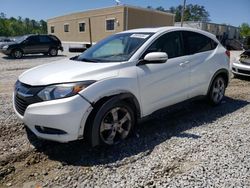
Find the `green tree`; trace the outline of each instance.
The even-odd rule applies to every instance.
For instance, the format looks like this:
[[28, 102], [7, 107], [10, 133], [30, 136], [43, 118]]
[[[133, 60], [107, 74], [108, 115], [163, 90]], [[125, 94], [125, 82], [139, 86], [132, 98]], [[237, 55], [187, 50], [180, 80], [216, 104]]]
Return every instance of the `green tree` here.
[[160, 6], [156, 8], [156, 10], [166, 12], [168, 10], [165, 10], [165, 8], [161, 6]]
[[250, 25], [247, 23], [242, 23], [240, 26], [240, 33], [241, 37], [245, 37], [250, 36]]
[[28, 18], [22, 19], [22, 17], [15, 18], [13, 17], [7, 18], [5, 14], [4, 13], [0, 13], [0, 36], [16, 36], [28, 34], [43, 34], [47, 33], [47, 23], [43, 20], [38, 21], [31, 19]]
[[[210, 17], [209, 13], [205, 8], [204, 6], [196, 5], [198, 4], [192, 5], [194, 4], [189, 4], [185, 7], [184, 16], [184, 21], [204, 21], [209, 22], [210, 20], [209, 16]], [[176, 22], [180, 22], [181, 20], [181, 14], [183, 7], [184, 6], [180, 5], [175, 7], [170, 7], [169, 12], [175, 14], [175, 20]]]

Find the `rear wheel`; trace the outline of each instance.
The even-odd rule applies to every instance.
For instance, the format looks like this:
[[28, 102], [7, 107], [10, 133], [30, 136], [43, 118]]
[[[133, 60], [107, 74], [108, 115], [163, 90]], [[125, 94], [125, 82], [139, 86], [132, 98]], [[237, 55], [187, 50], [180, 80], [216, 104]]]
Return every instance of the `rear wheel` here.
[[91, 126], [88, 137], [91, 142], [92, 146], [96, 146], [101, 144], [108, 145], [112, 145], [117, 144], [121, 142], [128, 137], [133, 129], [135, 121], [134, 111], [132, 109], [128, 104], [122, 101], [113, 100], [111, 99], [102, 105], [96, 114], [93, 121], [90, 126]]
[[55, 48], [50, 48], [49, 53], [50, 56], [57, 56], [58, 52], [59, 51]]
[[221, 76], [216, 77], [213, 81], [212, 86], [211, 84], [210, 90], [208, 94], [208, 98], [209, 102], [213, 105], [217, 105], [220, 104], [224, 96], [226, 87], [226, 83], [225, 79]]
[[20, 49], [17, 49], [13, 50], [11, 54], [13, 58], [19, 59], [23, 57], [23, 53]]

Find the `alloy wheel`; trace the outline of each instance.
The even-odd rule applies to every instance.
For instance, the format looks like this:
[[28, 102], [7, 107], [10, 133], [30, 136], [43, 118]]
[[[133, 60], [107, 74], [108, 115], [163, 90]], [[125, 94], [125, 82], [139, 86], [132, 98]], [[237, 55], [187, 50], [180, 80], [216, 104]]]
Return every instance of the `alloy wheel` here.
[[130, 113], [126, 108], [122, 107], [116, 107], [111, 109], [107, 112], [102, 120], [100, 128], [100, 136], [103, 142], [109, 145], [115, 144], [118, 143], [126, 138], [130, 132], [132, 125], [132, 118]]
[[212, 98], [215, 103], [219, 103], [222, 99], [224, 97], [225, 89], [225, 83], [223, 79], [224, 78], [220, 78], [220, 77], [216, 79], [213, 86], [212, 93]]
[[14, 57], [19, 59], [20, 58], [21, 58], [23, 54], [22, 53], [20, 50], [16, 50], [14, 53]]

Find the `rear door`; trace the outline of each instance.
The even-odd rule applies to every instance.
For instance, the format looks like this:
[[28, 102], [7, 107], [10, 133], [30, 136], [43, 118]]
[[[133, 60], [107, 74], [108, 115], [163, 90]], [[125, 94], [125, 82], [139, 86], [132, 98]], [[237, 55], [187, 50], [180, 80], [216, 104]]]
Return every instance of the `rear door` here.
[[48, 52], [50, 47], [53, 42], [52, 43], [52, 38], [51, 40], [48, 36], [44, 35], [40, 35], [39, 37], [40, 45], [40, 52], [44, 53]]
[[141, 57], [142, 60], [145, 55], [151, 52], [167, 52], [169, 59], [165, 63], [157, 64], [157, 63], [138, 65], [137, 70], [141, 100], [143, 115], [147, 115], [159, 109], [164, 107], [187, 99], [188, 88], [189, 72], [188, 64], [185, 66], [186, 58], [183, 51], [181, 32], [176, 31], [175, 32], [167, 33], [157, 39], [152, 44]]
[[183, 38], [184, 44], [185, 54], [187, 57], [189, 63], [190, 73], [188, 86], [189, 84], [190, 88], [188, 95], [188, 99], [194, 97], [198, 95], [202, 95], [206, 89], [212, 73], [211, 67], [213, 67], [213, 64], [216, 63], [214, 58], [215, 54], [215, 48], [216, 48], [218, 44], [210, 38], [202, 34], [195, 32], [187, 31], [183, 31]]

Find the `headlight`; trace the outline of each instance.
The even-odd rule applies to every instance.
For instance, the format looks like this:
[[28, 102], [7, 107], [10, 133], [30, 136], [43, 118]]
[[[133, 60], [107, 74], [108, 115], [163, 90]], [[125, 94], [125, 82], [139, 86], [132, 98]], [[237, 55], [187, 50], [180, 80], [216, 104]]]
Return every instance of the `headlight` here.
[[38, 97], [45, 101], [57, 99], [69, 97], [73, 96], [80, 92], [80, 91], [84, 89], [95, 82], [96, 81], [83, 81], [85, 82], [81, 82], [62, 84], [48, 86], [42, 90], [38, 93]]
[[9, 46], [7, 45], [6, 45], [1, 48], [5, 50], [8, 49]]

